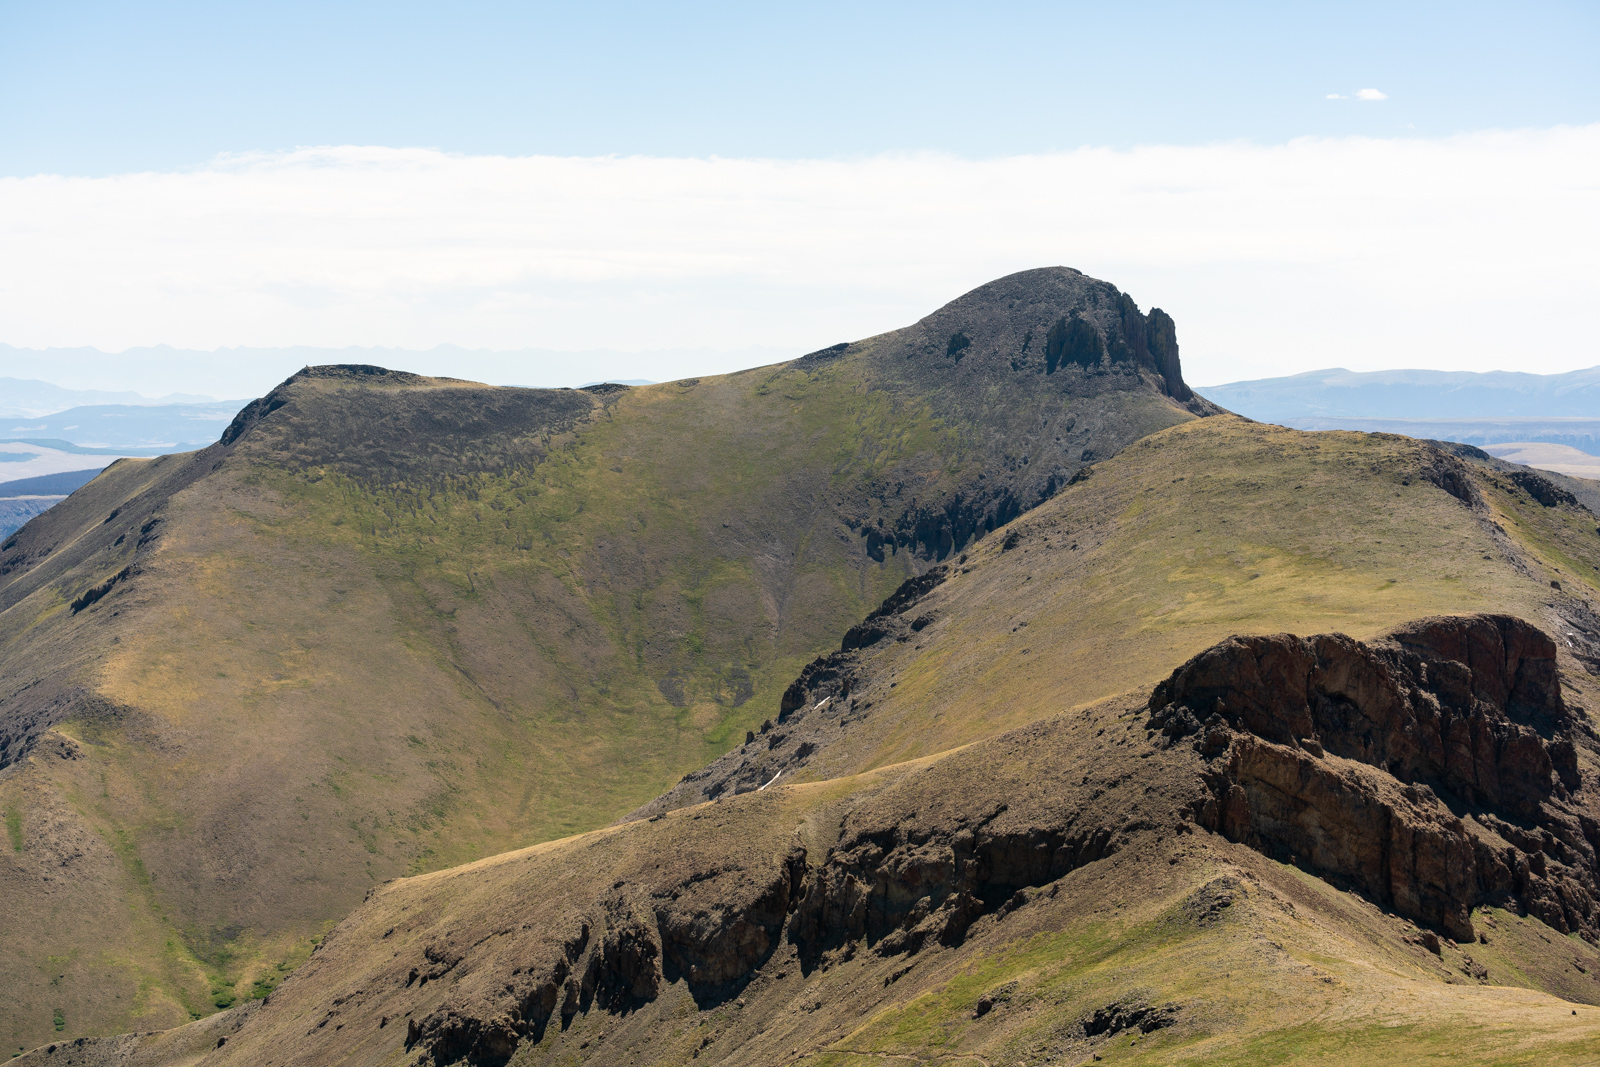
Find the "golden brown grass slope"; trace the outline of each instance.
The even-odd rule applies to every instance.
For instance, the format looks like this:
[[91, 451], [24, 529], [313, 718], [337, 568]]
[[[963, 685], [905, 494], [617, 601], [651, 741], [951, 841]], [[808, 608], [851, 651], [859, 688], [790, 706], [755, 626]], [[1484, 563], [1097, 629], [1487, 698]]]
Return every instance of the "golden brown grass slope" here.
[[[1588, 1063], [1600, 1054], [1600, 952], [1524, 916], [1484, 909], [1473, 916], [1486, 942], [1428, 949], [1417, 927], [1321, 880], [1204, 831], [1173, 832], [1186, 783], [1186, 757], [1147, 746], [1139, 701], [1111, 701], [948, 754], [826, 782], [776, 787], [382, 886], [227, 1042], [192, 1062], [209, 1065], [567, 1064], [769, 1064], [968, 1063], [1405, 1064], [1442, 1055], [1464, 1064]], [[997, 881], [1022, 884], [952, 930], [950, 903], [931, 911], [916, 898], [948, 874], [948, 847], [971, 852]], [[1056, 877], [1026, 872], [1041, 827], [1107, 827], [1102, 854]], [[859, 908], [819, 905], [833, 868], [875, 863], [889, 885], [860, 884]], [[102, 1047], [36, 1051], [25, 1063], [101, 1067]]]
[[9, 831], [0, 862], [0, 1040], [26, 1048], [52, 1037], [161, 1028], [271, 990], [372, 885], [607, 824], [743, 739], [772, 709], [796, 670], [905, 578], [1051, 493], [1091, 459], [1208, 409], [1181, 385], [1169, 318], [1143, 315], [1111, 286], [1056, 267], [1001, 279], [907, 328], [775, 367], [638, 389], [521, 391], [365, 368], [311, 368], [252, 406], [219, 445], [187, 456], [121, 463], [0, 547], [0, 803]]
[[1423, 442], [1391, 435], [1299, 432], [1228, 416], [1191, 422], [1146, 438], [949, 565], [948, 576], [910, 612], [927, 619], [920, 629], [846, 656], [838, 671], [854, 676], [848, 712], [813, 730], [796, 721], [786, 729], [791, 740], [773, 747], [770, 734], [723, 759], [722, 767], [748, 757], [790, 767], [793, 745], [809, 741], [816, 752], [790, 772], [804, 780], [838, 776], [929, 755], [1114, 695], [1150, 686], [1192, 655], [1232, 634], [1343, 632], [1363, 639], [1421, 615], [1489, 611], [1512, 613], [1556, 635], [1573, 691], [1590, 691], [1589, 667], [1600, 666], [1600, 621], [1593, 608], [1600, 584], [1600, 539], [1594, 515], [1573, 501], [1547, 507], [1501, 471], [1460, 464], [1475, 486], [1470, 506], [1430, 480], [1456, 463]]
[[[1461, 465], [1422, 443], [1385, 435], [1309, 434], [1219, 417], [1172, 427], [1095, 466], [1092, 475], [948, 563], [949, 576], [905, 613], [929, 619], [839, 658], [797, 711], [720, 764], [771, 757], [787, 777], [755, 790], [380, 887], [261, 1009], [201, 1063], [816, 1063], [1383, 1063], [1588, 1063], [1600, 1058], [1600, 953], [1526, 915], [1482, 907], [1471, 916], [1479, 944], [1436, 943], [1404, 917], [1195, 825], [1186, 813], [1209, 771], [1196, 754], [1145, 729], [1147, 692], [1183, 660], [1229, 634], [1341, 630], [1365, 637], [1417, 615], [1492, 610], [1520, 616], [1556, 635], [1563, 696], [1576, 721], [1593, 723], [1599, 536], [1591, 513], [1494, 469]], [[922, 897], [950, 879], [948, 849], [978, 862], [979, 896]], [[1581, 797], [1592, 797], [1599, 768], [1592, 731], [1580, 738]]]

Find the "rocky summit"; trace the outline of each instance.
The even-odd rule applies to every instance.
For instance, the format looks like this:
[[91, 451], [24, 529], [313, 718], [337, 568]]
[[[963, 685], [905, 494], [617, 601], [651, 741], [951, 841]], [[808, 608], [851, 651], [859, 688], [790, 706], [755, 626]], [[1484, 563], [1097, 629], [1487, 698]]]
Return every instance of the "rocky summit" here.
[[739, 374], [635, 388], [508, 390], [372, 367], [310, 367], [243, 411], [217, 444], [189, 455], [117, 463], [0, 548], [0, 806], [4, 813], [2, 1015], [22, 1064], [242, 1064], [1045, 1063], [1592, 1062], [1600, 1053], [1600, 521], [1585, 503], [1593, 489], [1467, 450], [1394, 435], [1299, 432], [1229, 416], [1184, 384], [1173, 319], [1073, 270], [1051, 267], [990, 282], [906, 328]]

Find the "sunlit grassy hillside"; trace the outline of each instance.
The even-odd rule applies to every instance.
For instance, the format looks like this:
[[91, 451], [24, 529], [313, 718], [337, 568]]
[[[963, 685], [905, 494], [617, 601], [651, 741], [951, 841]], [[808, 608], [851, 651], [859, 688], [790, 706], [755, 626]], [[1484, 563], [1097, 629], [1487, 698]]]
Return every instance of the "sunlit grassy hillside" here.
[[1593, 514], [1575, 504], [1546, 508], [1508, 478], [1484, 468], [1469, 468], [1481, 503], [1471, 508], [1428, 479], [1446, 460], [1420, 441], [1387, 435], [1304, 433], [1223, 416], [1192, 422], [1148, 437], [1007, 529], [1018, 537], [1010, 550], [998, 536], [980, 543], [919, 608], [937, 619], [910, 643], [883, 642], [866, 651], [854, 702], [867, 713], [800, 773], [816, 779], [939, 752], [1017, 725], [1158, 681], [1190, 656], [1233, 633], [1342, 632], [1366, 638], [1405, 620], [1431, 614], [1500, 611], [1519, 615], [1554, 633], [1584, 619], [1600, 582], [1600, 537]]
[[[1207, 409], [1141, 362], [1046, 368], [1046, 328], [1079, 306], [1113, 332], [1144, 321], [1114, 288], [1054, 269], [1005, 281], [1002, 294], [964, 297], [917, 326], [786, 365], [632, 390], [508, 390], [355, 367], [304, 373], [250, 408], [219, 446], [113, 472], [0, 549], [0, 733], [44, 721], [69, 759], [33, 755], [0, 783], [23, 846], [5, 855], [0, 884], [12, 937], [0, 959], [0, 1039], [153, 1028], [269, 991], [374, 884], [605, 825], [743, 740], [774, 708], [797, 670], [906, 578], [1057, 489], [1084, 463]], [[971, 351], [946, 344], [958, 328]]]

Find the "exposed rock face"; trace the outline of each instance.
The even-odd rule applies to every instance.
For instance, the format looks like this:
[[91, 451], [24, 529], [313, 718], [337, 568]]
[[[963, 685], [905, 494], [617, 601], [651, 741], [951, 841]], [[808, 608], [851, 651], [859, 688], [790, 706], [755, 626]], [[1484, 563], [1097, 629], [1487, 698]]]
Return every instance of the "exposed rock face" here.
[[1047, 820], [1016, 829], [992, 827], [994, 819], [1009, 809], [1000, 803], [986, 812], [960, 813], [947, 822], [918, 825], [900, 818], [890, 823], [858, 822], [829, 855], [795, 919], [792, 936], [812, 955], [862, 939], [882, 955], [918, 952], [926, 943], [957, 944], [973, 921], [982, 915], [1020, 905], [1027, 897], [1019, 891], [1045, 885], [1116, 850], [1116, 831], [1100, 825], [1077, 829]]
[[[805, 888], [806, 851], [797, 845], [768, 867], [752, 871], [734, 863], [720, 870], [692, 870], [647, 888], [620, 883], [572, 922], [573, 932], [562, 942], [545, 941], [537, 955], [503, 971], [493, 967], [467, 975], [438, 1009], [408, 1023], [406, 1047], [425, 1052], [433, 1062], [497, 1066], [507, 1062], [524, 1039], [537, 1042], [558, 1012], [563, 1022], [594, 1007], [620, 1014], [658, 997], [664, 983], [685, 980], [697, 995], [720, 1004], [731, 985], [744, 979], [770, 956]], [[428, 945], [423, 956], [433, 964], [424, 975], [414, 968], [406, 984], [444, 977], [478, 946], [451, 938]]]
[[1413, 919], [1438, 926], [1458, 938], [1471, 938], [1470, 909], [1485, 902], [1531, 912], [1560, 931], [1600, 935], [1596, 854], [1600, 825], [1573, 803], [1579, 780], [1572, 735], [1575, 725], [1562, 700], [1552, 639], [1532, 625], [1510, 616], [1479, 615], [1418, 620], [1367, 646], [1342, 635], [1233, 637], [1185, 663], [1153, 691], [1149, 724], [1173, 743], [1188, 737], [1208, 763], [1206, 778], [1213, 794], [1202, 803], [1197, 821], [1232, 838], [1348, 883]]
[[[504, 1064], [521, 1042], [537, 1040], [547, 1027], [595, 1007], [620, 1017], [682, 982], [702, 1009], [732, 1002], [779, 952], [807, 974], [865, 951], [890, 958], [963, 943], [978, 922], [999, 922], [1053, 892], [1051, 884], [1074, 870], [1118, 854], [1139, 834], [1178, 831], [1193, 795], [1193, 775], [1183, 774], [1185, 788], [1148, 793], [1137, 781], [1151, 747], [1141, 740], [1102, 751], [1092, 764], [1078, 760], [1083, 735], [1064, 720], [1051, 720], [985, 742], [899, 780], [851, 808], [826, 854], [811, 857], [797, 841], [778, 853], [725, 859], [697, 848], [645, 853], [625, 865], [602, 868], [614, 883], [591, 898], [568, 896], [576, 910], [536, 928], [507, 913], [480, 924], [450, 924], [444, 934], [420, 946], [423, 965], [395, 963], [397, 984], [414, 968], [449, 980], [449, 994], [412, 1026], [407, 1046], [435, 1063]], [[780, 802], [748, 796], [735, 804], [672, 814], [670, 821], [620, 828], [616, 834], [664, 834]], [[1215, 923], [1241, 890], [1223, 879], [1199, 905]], [[1117, 722], [1136, 706], [1123, 702], [1106, 714]], [[1188, 753], [1157, 753], [1166, 762], [1191, 764]]]
[[[1559, 506], [1574, 503], [1600, 518], [1600, 492], [1593, 481], [1574, 478], [1547, 470], [1534, 471], [1522, 465], [1501, 459], [1471, 445], [1450, 441], [1426, 440], [1427, 443], [1452, 456], [1467, 460], [1477, 466], [1510, 475], [1513, 483], [1546, 506]], [[1536, 477], [1543, 486], [1528, 480]]]
[[1423, 478], [1451, 495], [1468, 507], [1482, 507], [1482, 500], [1465, 463], [1454, 455], [1442, 452], [1432, 462], [1423, 467], [1421, 473]]
[[[972, 440], [985, 465], [984, 477], [966, 481], [957, 492], [931, 499], [925, 496], [908, 500], [892, 514], [862, 512], [853, 525], [875, 558], [904, 547], [924, 558], [942, 559], [1042, 502], [1071, 482], [1092, 458], [1110, 456], [1161, 423], [1183, 418], [1172, 405], [1202, 417], [1222, 410], [1191, 391], [1183, 381], [1174, 321], [1159, 308], [1143, 313], [1132, 298], [1111, 285], [1062, 266], [1018, 272], [974, 289], [909, 327], [852, 344], [835, 345], [802, 358], [801, 365], [821, 367], [838, 359], [864, 357], [874, 363], [875, 385], [892, 394], [916, 398], [948, 425], [983, 425], [986, 431]], [[899, 502], [908, 484], [896, 475], [895, 484], [879, 486], [875, 495]]]
[[1528, 469], [1511, 472], [1510, 477], [1515, 484], [1545, 507], [1554, 507], [1562, 505], [1577, 506], [1578, 501], [1572, 494], [1557, 486], [1549, 479]]
[[777, 869], [759, 883], [751, 883], [743, 898], [726, 899], [720, 886], [707, 884], [705, 880], [673, 889], [654, 911], [663, 946], [664, 972], [670, 980], [681, 975], [697, 986], [718, 985], [742, 978], [759, 966], [775, 947], [790, 911], [798, 904], [804, 892], [807, 869], [805, 848], [796, 845], [784, 856]]
[[1108, 1036], [1137, 1028], [1142, 1034], [1172, 1026], [1177, 1020], [1181, 1007], [1176, 1004], [1153, 1006], [1141, 1000], [1117, 1002], [1095, 1010], [1083, 1019], [1080, 1024], [1086, 1037]]

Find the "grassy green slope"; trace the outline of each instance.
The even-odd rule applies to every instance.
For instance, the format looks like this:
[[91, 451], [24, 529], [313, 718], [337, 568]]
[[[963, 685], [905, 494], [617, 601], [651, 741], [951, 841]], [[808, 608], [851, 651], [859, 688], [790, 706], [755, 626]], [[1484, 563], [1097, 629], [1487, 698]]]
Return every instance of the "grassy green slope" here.
[[[992, 537], [970, 551], [954, 576], [918, 606], [936, 619], [912, 640], [875, 645], [863, 658], [855, 721], [801, 773], [812, 779], [395, 885], [350, 920], [319, 967], [216, 1062], [243, 1062], [271, 1046], [292, 1062], [400, 1063], [402, 1040], [372, 1030], [370, 1015], [433, 1010], [455, 986], [424, 993], [403, 982], [404, 965], [375, 949], [390, 926], [409, 931], [400, 955], [519, 909], [552, 939], [603, 876], [659, 878], [660, 858], [723, 850], [736, 871], [798, 839], [820, 858], [847, 814], [891, 803], [911, 822], [950, 803], [983, 809], [986, 794], [1006, 795], [1016, 810], [1095, 775], [1162, 788], [1158, 762], [1094, 740], [1110, 726], [1141, 724], [1139, 692], [1192, 653], [1231, 633], [1342, 630], [1364, 636], [1420, 614], [1508, 610], [1558, 632], [1600, 593], [1600, 541], [1592, 514], [1567, 504], [1547, 508], [1492, 470], [1463, 471], [1476, 487], [1475, 507], [1440, 488], [1438, 453], [1410, 439], [1346, 434], [1312, 435], [1225, 418], [1188, 423], [1147, 438], [1015, 524], [1015, 547]], [[960, 947], [907, 957], [841, 952], [813, 969], [776, 956], [736, 1004], [697, 1005], [676, 985], [639, 1013], [588, 1013], [519, 1052], [513, 1063], [686, 1062], [707, 1046], [724, 1062], [859, 1065], [891, 1058], [948, 1063], [1076, 1062], [1243, 1064], [1360, 1062], [1587, 1063], [1600, 1054], [1592, 946], [1503, 911], [1475, 916], [1488, 942], [1429, 953], [1406, 941], [1409, 924], [1319, 880], [1211, 836], [1150, 836], [1029, 896], [1023, 919], [984, 920]], [[1180, 1025], [1085, 1043], [1076, 1024], [1096, 1007], [1141, 999], [1181, 1004]], [[1239, 879], [1246, 893], [1221, 922], [1194, 922], [1189, 894], [1219, 875]], [[1000, 730], [1061, 715], [1029, 752], [1033, 767], [985, 755]], [[1561, 651], [1568, 700], [1591, 718], [1599, 711], [1589, 676], [1569, 646]], [[344, 1037], [314, 1029], [337, 996], [366, 990], [358, 1006], [340, 1008]], [[1492, 986], [1472, 981], [1474, 963], [1488, 967]], [[984, 993], [997, 1007], [979, 1017], [974, 1008]]]

